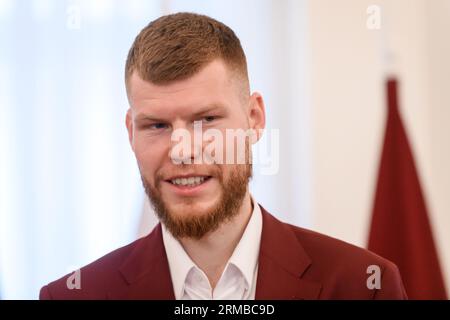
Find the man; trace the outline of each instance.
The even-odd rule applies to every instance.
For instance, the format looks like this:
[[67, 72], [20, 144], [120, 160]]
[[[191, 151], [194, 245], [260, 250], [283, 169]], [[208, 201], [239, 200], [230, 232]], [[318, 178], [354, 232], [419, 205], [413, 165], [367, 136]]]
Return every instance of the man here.
[[[372, 253], [335, 239], [281, 222], [256, 203], [249, 193], [248, 184], [252, 174], [250, 144], [257, 141], [265, 124], [265, 112], [263, 100], [259, 93], [250, 94], [246, 59], [238, 38], [227, 26], [208, 17], [189, 13], [179, 13], [162, 17], [152, 22], [137, 36], [128, 55], [125, 74], [127, 92], [130, 106], [126, 116], [126, 124], [132, 149], [136, 157], [145, 190], [161, 222], [149, 235], [113, 252], [72, 274], [43, 287], [40, 294], [41, 299], [405, 299], [406, 295], [398, 270], [394, 264]], [[252, 132], [245, 138], [244, 149], [237, 150], [235, 144], [215, 144], [214, 152], [206, 152], [212, 142], [228, 130], [240, 130]], [[179, 144], [183, 133], [192, 134], [199, 125], [217, 134], [189, 145]], [[236, 150], [236, 157], [227, 157]], [[234, 161], [224, 161], [223, 155]]]

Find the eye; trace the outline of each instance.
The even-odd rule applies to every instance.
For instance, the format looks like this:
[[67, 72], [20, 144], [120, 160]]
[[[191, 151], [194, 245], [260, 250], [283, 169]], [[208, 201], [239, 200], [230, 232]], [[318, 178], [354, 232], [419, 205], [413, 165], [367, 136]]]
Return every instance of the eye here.
[[155, 123], [150, 125], [149, 124], [149, 128], [153, 130], [158, 130], [165, 129], [169, 126], [167, 124], [163, 123]]
[[211, 122], [217, 119], [219, 117], [213, 116], [206, 116], [202, 119], [206, 122]]

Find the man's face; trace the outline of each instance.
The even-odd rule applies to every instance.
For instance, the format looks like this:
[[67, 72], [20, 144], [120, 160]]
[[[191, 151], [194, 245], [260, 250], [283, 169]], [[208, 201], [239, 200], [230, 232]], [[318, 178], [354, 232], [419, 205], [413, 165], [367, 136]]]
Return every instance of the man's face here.
[[[181, 161], [191, 160], [191, 164], [175, 164], [172, 150], [177, 143], [170, 139], [175, 130], [186, 129], [194, 140], [194, 122], [201, 121], [203, 131], [216, 128], [225, 135], [225, 129], [258, 129], [264, 116], [264, 110], [260, 96], [243, 97], [241, 85], [221, 60], [216, 60], [205, 66], [199, 73], [186, 80], [178, 81], [165, 85], [156, 85], [142, 80], [135, 71], [128, 81], [128, 94], [131, 107], [127, 114], [127, 126], [131, 145], [136, 156], [145, 189], [160, 219], [175, 236], [200, 238], [208, 232], [214, 230], [224, 221], [236, 215], [247, 192], [248, 181], [251, 176], [251, 166], [248, 162], [244, 164], [193, 164], [195, 159], [202, 156], [208, 141], [192, 141], [192, 148], [175, 159]], [[224, 147], [216, 152], [229, 152], [224, 141]], [[251, 150], [247, 144], [247, 159]], [[258, 100], [260, 104], [251, 102]]]

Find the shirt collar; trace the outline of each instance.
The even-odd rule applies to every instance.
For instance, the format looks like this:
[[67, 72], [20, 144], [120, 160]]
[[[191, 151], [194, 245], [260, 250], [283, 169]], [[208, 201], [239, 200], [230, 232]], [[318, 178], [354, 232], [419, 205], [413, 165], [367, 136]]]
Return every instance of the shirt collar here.
[[[252, 214], [241, 238], [226, 266], [224, 272], [230, 263], [237, 267], [243, 275], [249, 287], [257, 279], [253, 279], [257, 268], [262, 228], [262, 214], [259, 206], [251, 195], [251, 199], [253, 206]], [[178, 240], [174, 238], [172, 234], [168, 231], [162, 223], [162, 231], [163, 241], [166, 252], [176, 300], [182, 297], [186, 278], [189, 272], [193, 268], [198, 268], [186, 252]]]
[[162, 224], [162, 233], [164, 245], [166, 252], [167, 257], [174, 290], [175, 298], [180, 299], [183, 293], [184, 285], [186, 278], [188, 274], [191, 269], [196, 267], [195, 263], [192, 260], [185, 251], [180, 243], [166, 228], [164, 224]]
[[252, 197], [253, 211], [249, 221], [243, 234], [232, 255], [228, 262], [234, 264], [242, 273], [249, 287], [255, 281], [254, 277], [258, 264], [258, 259], [262, 227], [262, 215], [260, 207]]

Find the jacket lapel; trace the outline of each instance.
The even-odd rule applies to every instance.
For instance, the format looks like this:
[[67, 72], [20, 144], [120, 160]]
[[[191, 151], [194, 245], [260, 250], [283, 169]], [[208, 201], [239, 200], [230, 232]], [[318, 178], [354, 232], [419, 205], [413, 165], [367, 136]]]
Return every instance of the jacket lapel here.
[[128, 285], [122, 292], [109, 294], [109, 297], [113, 299], [136, 299], [169, 300], [175, 299], [166, 252], [163, 245], [161, 225], [159, 223], [151, 233], [138, 244], [119, 270], [125, 279]]
[[263, 219], [263, 223], [259, 256], [258, 272], [255, 298], [259, 300], [284, 299], [317, 299], [321, 290], [321, 284], [302, 279], [302, 276], [311, 264], [311, 261], [292, 230], [289, 226], [281, 222], [268, 213], [265, 209], [261, 207]]

